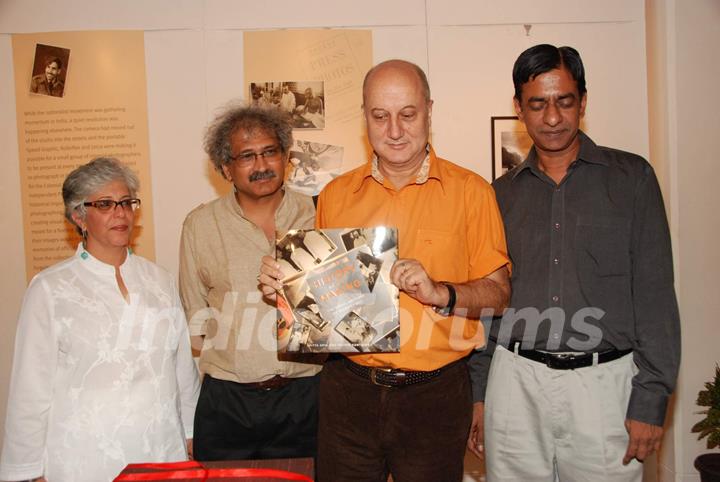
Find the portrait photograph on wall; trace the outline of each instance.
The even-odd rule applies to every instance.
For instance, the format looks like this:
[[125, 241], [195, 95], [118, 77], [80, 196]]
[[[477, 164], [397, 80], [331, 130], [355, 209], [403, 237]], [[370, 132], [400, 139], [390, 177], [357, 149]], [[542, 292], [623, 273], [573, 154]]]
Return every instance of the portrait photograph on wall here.
[[293, 129], [325, 129], [325, 90], [323, 81], [273, 81], [271, 82], [250, 82], [249, 95], [252, 105], [268, 107], [275, 107], [287, 112], [292, 118]]
[[492, 179], [495, 180], [524, 161], [532, 145], [532, 141], [527, 132], [523, 123], [515, 116], [492, 116], [491, 121], [492, 171]]
[[70, 54], [70, 50], [62, 47], [40, 44], [36, 44], [32, 75], [30, 81], [30, 92], [36, 94], [63, 98]]

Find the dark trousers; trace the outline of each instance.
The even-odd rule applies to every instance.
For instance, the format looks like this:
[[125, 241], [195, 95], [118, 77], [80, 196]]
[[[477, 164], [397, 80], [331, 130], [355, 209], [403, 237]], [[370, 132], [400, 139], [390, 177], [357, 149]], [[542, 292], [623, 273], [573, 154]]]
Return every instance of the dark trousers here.
[[327, 361], [321, 375], [320, 392], [320, 422], [318, 434], [318, 464], [317, 473], [319, 482], [370, 481], [386, 481], [390, 472], [395, 482], [437, 482], [462, 480], [464, 455], [472, 414], [472, 397], [466, 363], [456, 363], [450, 366], [436, 378], [424, 383], [398, 388], [381, 387], [349, 371], [342, 359]]
[[317, 401], [319, 376], [299, 378], [280, 388], [268, 390], [248, 387], [238, 383], [216, 379], [205, 374], [203, 381], [194, 419], [194, 459], [202, 461], [307, 457], [315, 457], [317, 444]]

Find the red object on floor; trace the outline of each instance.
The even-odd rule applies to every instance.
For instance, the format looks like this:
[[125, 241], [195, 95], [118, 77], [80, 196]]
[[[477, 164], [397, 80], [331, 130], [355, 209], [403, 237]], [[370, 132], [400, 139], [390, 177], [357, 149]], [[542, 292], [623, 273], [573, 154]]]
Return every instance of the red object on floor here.
[[269, 482], [288, 481], [313, 482], [313, 459], [274, 459], [270, 460], [256, 460], [209, 462], [203, 463], [192, 461], [169, 463], [153, 463], [129, 464], [113, 482], [152, 481], [158, 481], [171, 480], [177, 482], [209, 482], [213, 481], [224, 482]]

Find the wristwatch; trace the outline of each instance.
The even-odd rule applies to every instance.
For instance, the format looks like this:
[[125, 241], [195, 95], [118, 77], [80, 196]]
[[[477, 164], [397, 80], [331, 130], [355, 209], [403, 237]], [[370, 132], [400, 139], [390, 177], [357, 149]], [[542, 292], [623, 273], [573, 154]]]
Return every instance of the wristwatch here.
[[444, 281], [440, 283], [446, 286], [448, 290], [449, 295], [448, 304], [444, 307], [433, 307], [433, 310], [437, 313], [442, 316], [449, 317], [453, 312], [455, 307], [456, 301], [456, 293], [455, 289], [452, 284]]

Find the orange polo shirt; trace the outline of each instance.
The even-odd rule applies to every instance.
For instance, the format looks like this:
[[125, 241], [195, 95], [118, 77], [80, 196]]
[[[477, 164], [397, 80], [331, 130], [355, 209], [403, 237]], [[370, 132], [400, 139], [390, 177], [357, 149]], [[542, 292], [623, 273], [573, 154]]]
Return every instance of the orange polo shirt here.
[[[473, 172], [440, 158], [430, 148], [429, 157], [429, 170], [422, 169], [417, 181], [397, 190], [376, 172], [374, 178], [372, 162], [355, 169], [329, 183], [320, 195], [317, 210], [316, 227], [321, 228], [337, 228], [391, 226], [398, 227], [399, 257], [418, 259], [433, 280], [460, 283], [484, 277], [509, 263], [502, 220], [496, 202], [493, 189], [486, 181]], [[401, 291], [400, 296], [400, 324], [401, 348], [399, 353], [351, 354], [352, 361], [363, 365], [389, 367], [411, 370], [434, 370], [466, 356], [473, 348], [484, 345], [483, 326], [478, 320], [459, 316], [443, 317], [435, 313], [431, 306], [423, 305]]]

